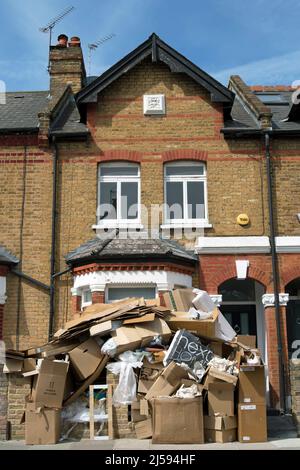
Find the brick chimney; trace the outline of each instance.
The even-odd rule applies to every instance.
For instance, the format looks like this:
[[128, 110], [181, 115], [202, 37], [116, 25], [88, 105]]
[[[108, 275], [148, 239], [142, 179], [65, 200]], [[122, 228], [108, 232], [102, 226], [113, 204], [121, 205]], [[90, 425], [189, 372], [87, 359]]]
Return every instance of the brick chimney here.
[[58, 35], [58, 44], [50, 47], [50, 94], [53, 96], [61, 92], [62, 88], [68, 85], [71, 85], [73, 92], [76, 93], [83, 87], [86, 74], [83, 55], [79, 37], [72, 37], [68, 43], [68, 38], [65, 34]]

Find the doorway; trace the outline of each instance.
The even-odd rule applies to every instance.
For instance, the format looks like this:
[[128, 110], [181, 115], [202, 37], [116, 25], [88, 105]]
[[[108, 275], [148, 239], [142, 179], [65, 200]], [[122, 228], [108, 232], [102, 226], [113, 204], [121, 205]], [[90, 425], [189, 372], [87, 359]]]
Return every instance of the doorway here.
[[263, 285], [256, 281], [248, 278], [244, 280], [232, 279], [226, 281], [219, 286], [218, 293], [222, 295], [222, 302], [220, 308], [221, 311], [238, 335], [256, 335], [256, 345], [260, 350], [265, 363], [267, 363], [267, 356], [265, 328], [264, 313], [264, 308], [262, 302], [262, 297], [264, 293], [264, 289]]

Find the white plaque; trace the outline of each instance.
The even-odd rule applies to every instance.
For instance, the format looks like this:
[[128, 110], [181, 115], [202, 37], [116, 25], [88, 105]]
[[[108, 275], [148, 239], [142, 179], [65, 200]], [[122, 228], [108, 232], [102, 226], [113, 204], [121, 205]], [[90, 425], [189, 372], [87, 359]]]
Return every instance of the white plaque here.
[[143, 105], [144, 115], [158, 115], [165, 114], [165, 95], [161, 94], [156, 94], [154, 95], [144, 95], [143, 98]]

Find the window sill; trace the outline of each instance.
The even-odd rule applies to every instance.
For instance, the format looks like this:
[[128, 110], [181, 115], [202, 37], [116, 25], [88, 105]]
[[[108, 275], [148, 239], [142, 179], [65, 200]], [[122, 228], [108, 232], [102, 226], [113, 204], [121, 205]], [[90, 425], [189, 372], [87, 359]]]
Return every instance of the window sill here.
[[100, 230], [115, 229], [119, 228], [120, 229], [143, 229], [144, 227], [141, 223], [137, 222], [120, 222], [116, 221], [112, 223], [98, 224], [93, 225], [92, 228], [94, 230]]
[[208, 221], [202, 220], [204, 221], [188, 222], [178, 222], [168, 223], [161, 225], [161, 229], [164, 230], [170, 229], [185, 228], [212, 228], [213, 226]]

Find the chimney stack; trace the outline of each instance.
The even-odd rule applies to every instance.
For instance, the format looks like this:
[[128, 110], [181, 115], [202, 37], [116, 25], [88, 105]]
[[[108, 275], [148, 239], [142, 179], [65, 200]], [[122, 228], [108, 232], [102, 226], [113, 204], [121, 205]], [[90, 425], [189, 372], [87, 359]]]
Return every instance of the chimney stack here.
[[61, 93], [62, 88], [66, 87], [67, 85], [71, 85], [73, 92], [76, 93], [81, 90], [85, 82], [86, 74], [81, 46], [80, 38], [75, 36], [71, 38], [69, 42], [67, 36], [61, 33], [58, 37], [58, 44], [50, 47], [50, 91], [51, 97]]

